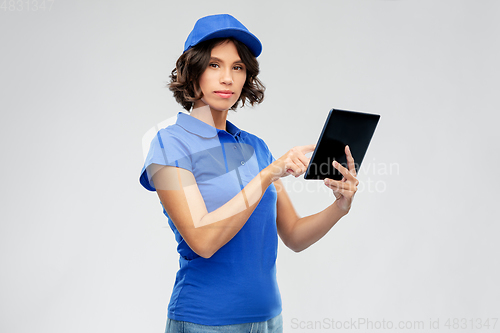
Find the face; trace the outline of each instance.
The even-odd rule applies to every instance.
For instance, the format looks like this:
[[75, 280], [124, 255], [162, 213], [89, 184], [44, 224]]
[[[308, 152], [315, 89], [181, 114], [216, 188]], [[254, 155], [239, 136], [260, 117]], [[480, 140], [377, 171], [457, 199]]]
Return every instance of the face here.
[[241, 60], [233, 41], [227, 41], [214, 47], [211, 52], [211, 58], [208, 66], [199, 79], [199, 85], [203, 94], [201, 100], [196, 101], [194, 106], [195, 108], [207, 105], [213, 110], [222, 111], [226, 111], [234, 105], [240, 96], [246, 79], [246, 70], [245, 66]]

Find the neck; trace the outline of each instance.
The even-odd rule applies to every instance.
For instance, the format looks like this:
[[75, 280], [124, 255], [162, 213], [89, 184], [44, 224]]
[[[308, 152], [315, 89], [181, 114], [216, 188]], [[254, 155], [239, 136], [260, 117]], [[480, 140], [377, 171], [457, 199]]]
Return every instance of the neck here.
[[202, 106], [198, 106], [196, 105], [190, 113], [190, 115], [206, 123], [211, 126], [221, 130], [226, 130], [226, 122], [228, 111], [223, 111], [213, 110], [209, 105], [205, 104]]

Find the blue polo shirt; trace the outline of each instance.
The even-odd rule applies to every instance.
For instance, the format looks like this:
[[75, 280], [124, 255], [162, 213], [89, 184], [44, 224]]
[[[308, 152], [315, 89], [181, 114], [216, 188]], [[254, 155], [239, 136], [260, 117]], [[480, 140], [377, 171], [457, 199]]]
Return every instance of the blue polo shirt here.
[[[198, 256], [185, 242], [165, 210], [163, 209], [178, 244], [179, 267], [168, 309], [168, 318], [207, 325], [225, 325], [265, 321], [274, 317], [281, 313], [281, 298], [276, 279], [276, 261], [278, 240], [276, 222], [276, 203], [277, 195], [275, 187], [272, 183], [266, 190], [260, 202], [246, 223], [232, 239], [208, 259]], [[141, 173], [140, 182], [147, 190], [155, 191], [148, 168], [151, 164], [168, 165], [186, 169], [193, 173], [209, 213], [217, 209], [235, 196], [263, 169], [275, 160], [264, 141], [256, 136], [241, 130], [230, 122], [226, 121], [226, 131], [217, 129], [187, 114], [179, 113], [175, 124], [159, 130], [152, 142]]]

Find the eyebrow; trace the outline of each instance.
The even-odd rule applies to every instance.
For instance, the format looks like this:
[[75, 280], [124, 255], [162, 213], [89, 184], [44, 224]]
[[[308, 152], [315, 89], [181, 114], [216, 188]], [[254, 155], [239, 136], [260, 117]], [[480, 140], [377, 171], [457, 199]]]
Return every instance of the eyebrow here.
[[[216, 61], [223, 62], [222, 60], [216, 57], [212, 57], [211, 56], [210, 61]], [[244, 64], [242, 60], [241, 59], [237, 59], [239, 60], [233, 62], [233, 64], [239, 63]]]

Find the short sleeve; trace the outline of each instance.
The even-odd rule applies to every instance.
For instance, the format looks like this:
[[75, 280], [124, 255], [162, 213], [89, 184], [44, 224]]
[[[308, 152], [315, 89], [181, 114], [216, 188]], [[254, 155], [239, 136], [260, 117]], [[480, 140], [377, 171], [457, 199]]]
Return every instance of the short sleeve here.
[[269, 156], [269, 164], [273, 163], [275, 160], [275, 159], [270, 150], [268, 150]]
[[275, 160], [275, 159], [267, 145], [264, 141], [265, 140], [260, 139], [260, 140], [265, 148], [267, 156], [267, 161], [268, 165], [274, 162]]
[[151, 180], [153, 175], [150, 167], [153, 164], [168, 166], [180, 167], [192, 172], [192, 162], [187, 145], [181, 141], [168, 131], [168, 128], [158, 131], [156, 135], [151, 142], [149, 151], [144, 163], [139, 180], [141, 185], [149, 191], [156, 191], [155, 187]]

